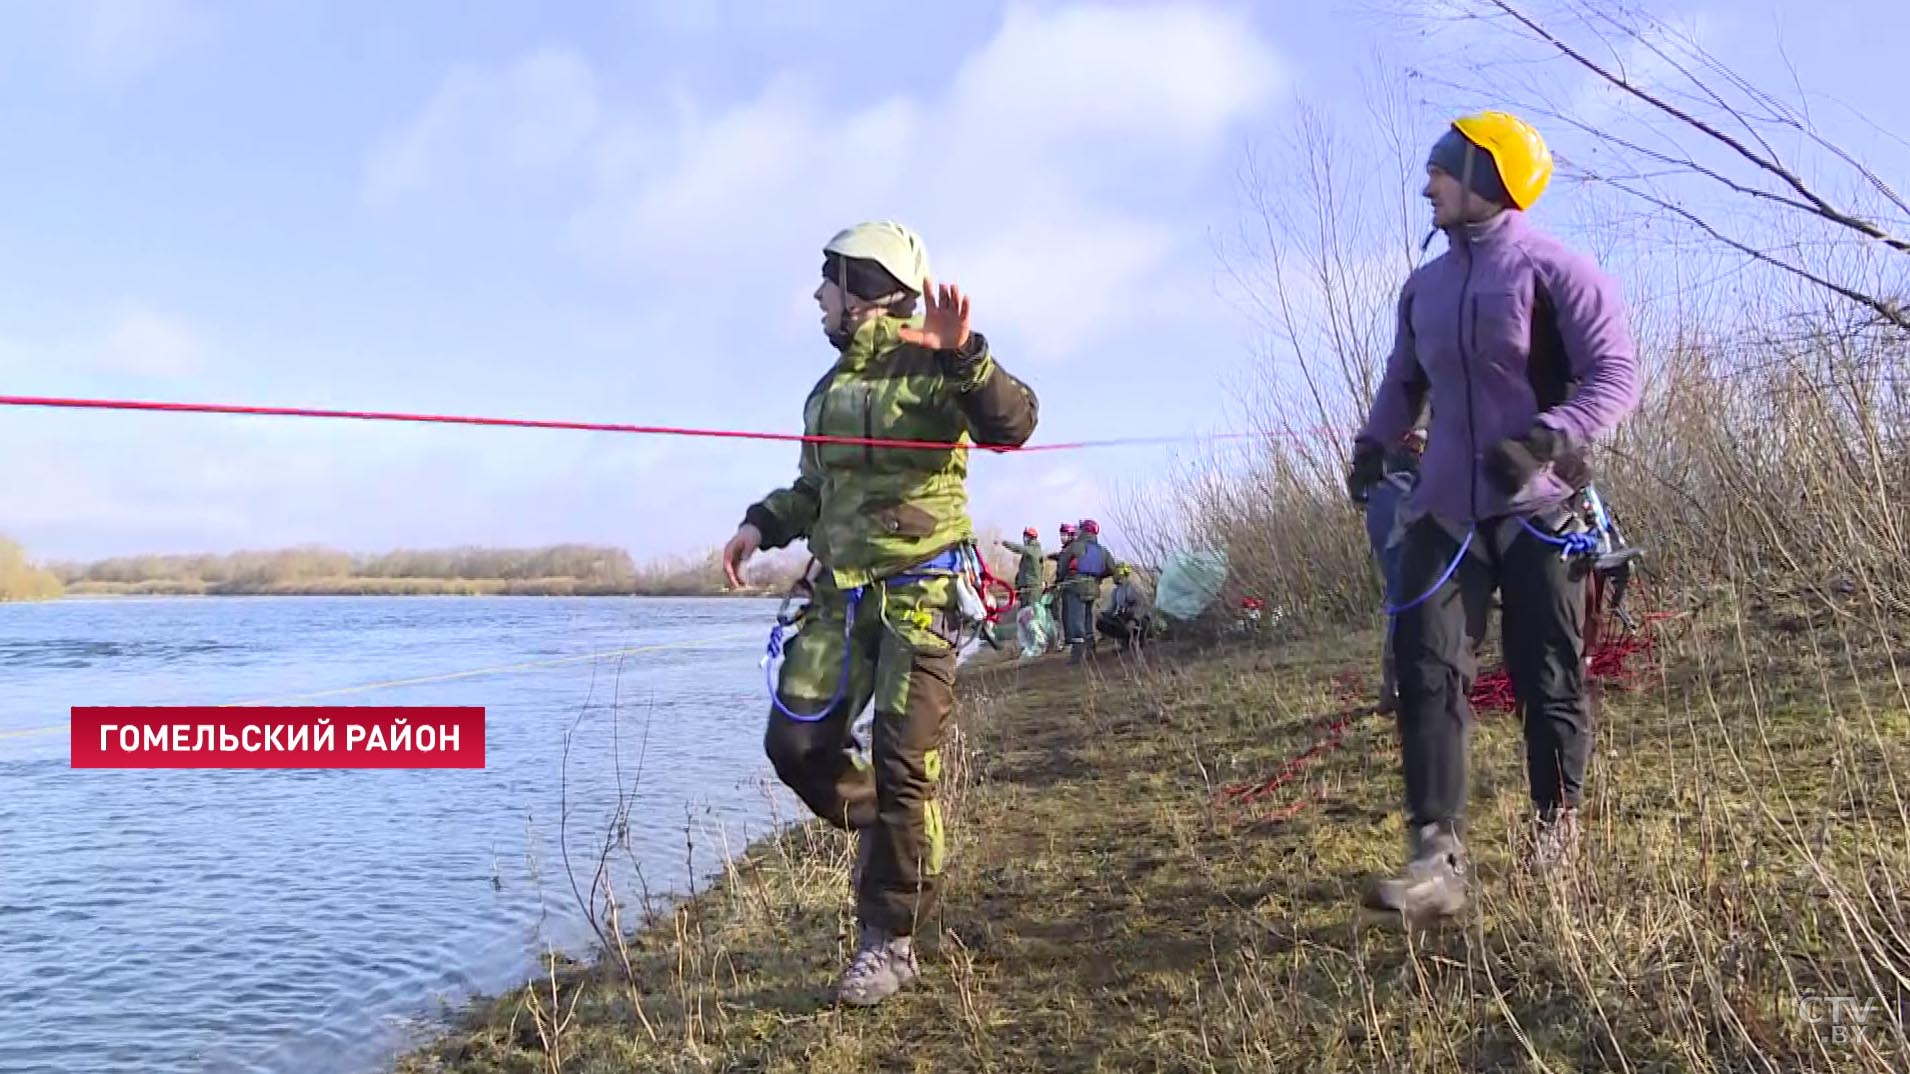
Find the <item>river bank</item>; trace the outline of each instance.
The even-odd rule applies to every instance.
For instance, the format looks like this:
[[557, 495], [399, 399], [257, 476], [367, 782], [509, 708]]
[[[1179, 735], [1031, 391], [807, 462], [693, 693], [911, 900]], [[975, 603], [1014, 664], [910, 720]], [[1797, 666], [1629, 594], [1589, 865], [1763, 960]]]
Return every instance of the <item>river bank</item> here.
[[[1542, 883], [1516, 867], [1526, 796], [1520, 731], [1505, 714], [1483, 714], [1475, 740], [1472, 842], [1480, 877], [1479, 913], [1464, 924], [1412, 937], [1357, 912], [1358, 890], [1371, 874], [1396, 867], [1401, 846], [1394, 725], [1364, 702], [1378, 638], [1362, 635], [1223, 652], [1156, 649], [1145, 668], [1106, 660], [1084, 672], [1052, 660], [966, 672], [960, 734], [950, 767], [951, 871], [943, 911], [921, 940], [924, 980], [874, 1012], [833, 1007], [827, 990], [850, 947], [847, 839], [808, 823], [748, 848], [714, 886], [675, 904], [597, 964], [560, 963], [528, 987], [471, 1006], [456, 1026], [396, 1063], [399, 1074], [645, 1070], [1251, 1070], [1256, 1071], [1725, 1069], [1900, 1070], [1901, 1018], [1854, 1043], [1807, 1021], [1810, 997], [1868, 995], [1908, 963], [1892, 938], [1910, 934], [1900, 893], [1910, 875], [1904, 802], [1888, 790], [1910, 773], [1910, 705], [1893, 681], [1891, 647], [1810, 619], [1757, 626], [1683, 618], [1658, 625], [1660, 648], [1629, 689], [1605, 692], [1581, 869], [1572, 881]], [[1291, 778], [1245, 807], [1219, 804], [1223, 792], [1286, 772]]]

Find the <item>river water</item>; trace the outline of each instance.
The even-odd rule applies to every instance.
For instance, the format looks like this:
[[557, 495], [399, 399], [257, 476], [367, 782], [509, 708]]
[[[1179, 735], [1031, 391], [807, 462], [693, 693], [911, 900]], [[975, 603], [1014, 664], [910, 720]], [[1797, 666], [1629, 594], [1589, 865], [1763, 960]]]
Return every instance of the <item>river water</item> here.
[[[491, 994], [522, 982], [547, 947], [584, 953], [588, 936], [570, 878], [586, 893], [619, 798], [630, 802], [628, 839], [613, 856], [618, 891], [666, 893], [705, 881], [731, 852], [798, 812], [760, 752], [766, 697], [760, 661], [773, 601], [403, 597], [86, 600], [0, 606], [0, 984], [0, 1070], [354, 1074], [384, 1069], [396, 1052], [474, 990]], [[73, 770], [65, 722], [73, 705], [228, 704], [479, 705], [486, 708], [487, 760], [484, 770]], [[564, 659], [626, 648], [640, 652], [560, 663]]]

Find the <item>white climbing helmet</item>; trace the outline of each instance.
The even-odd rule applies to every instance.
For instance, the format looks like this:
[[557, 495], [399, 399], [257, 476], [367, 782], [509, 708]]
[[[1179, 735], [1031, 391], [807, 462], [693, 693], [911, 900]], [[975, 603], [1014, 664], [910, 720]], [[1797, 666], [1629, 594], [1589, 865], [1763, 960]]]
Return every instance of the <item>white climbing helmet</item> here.
[[909, 294], [918, 294], [923, 281], [930, 277], [930, 264], [924, 243], [914, 231], [896, 222], [883, 220], [859, 223], [839, 232], [825, 244], [824, 251], [848, 258], [866, 259], [879, 265], [905, 287]]

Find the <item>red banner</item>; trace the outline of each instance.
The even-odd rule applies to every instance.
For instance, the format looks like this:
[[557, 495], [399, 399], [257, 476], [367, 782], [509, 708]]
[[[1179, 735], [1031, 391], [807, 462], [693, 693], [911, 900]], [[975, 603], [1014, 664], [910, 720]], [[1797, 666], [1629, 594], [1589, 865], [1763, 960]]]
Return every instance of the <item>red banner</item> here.
[[320, 768], [483, 768], [485, 764], [485, 709], [481, 707], [198, 707], [74, 706], [71, 711], [71, 768], [221, 768], [244, 769]]

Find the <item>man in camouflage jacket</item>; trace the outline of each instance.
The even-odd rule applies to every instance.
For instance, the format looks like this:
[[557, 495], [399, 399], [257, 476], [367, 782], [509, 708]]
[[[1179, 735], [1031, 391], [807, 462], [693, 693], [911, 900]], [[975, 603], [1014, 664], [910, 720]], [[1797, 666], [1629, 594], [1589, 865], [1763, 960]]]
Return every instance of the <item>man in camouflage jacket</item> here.
[[[952, 286], [934, 287], [922, 243], [910, 230], [886, 221], [846, 228], [824, 247], [823, 282], [815, 294], [838, 358], [810, 392], [804, 408], [805, 433], [829, 440], [804, 442], [796, 482], [753, 505], [723, 554], [732, 584], [741, 585], [737, 569], [751, 552], [805, 539], [818, 567], [799, 631], [787, 647], [764, 744], [778, 776], [819, 818], [858, 835], [856, 895], [860, 945], [837, 990], [844, 1002], [869, 1006], [896, 992], [918, 974], [910, 938], [937, 898], [946, 845], [937, 793], [944, 728], [952, 713], [961, 611], [956, 553], [974, 541], [966, 488], [968, 446], [1019, 447], [1032, 436], [1039, 416], [1035, 394], [996, 362], [983, 335], [969, 329], [969, 300]], [[851, 723], [873, 699], [872, 771], [856, 765], [849, 749]], [[868, 442], [915, 441], [962, 446], [918, 448]]]

